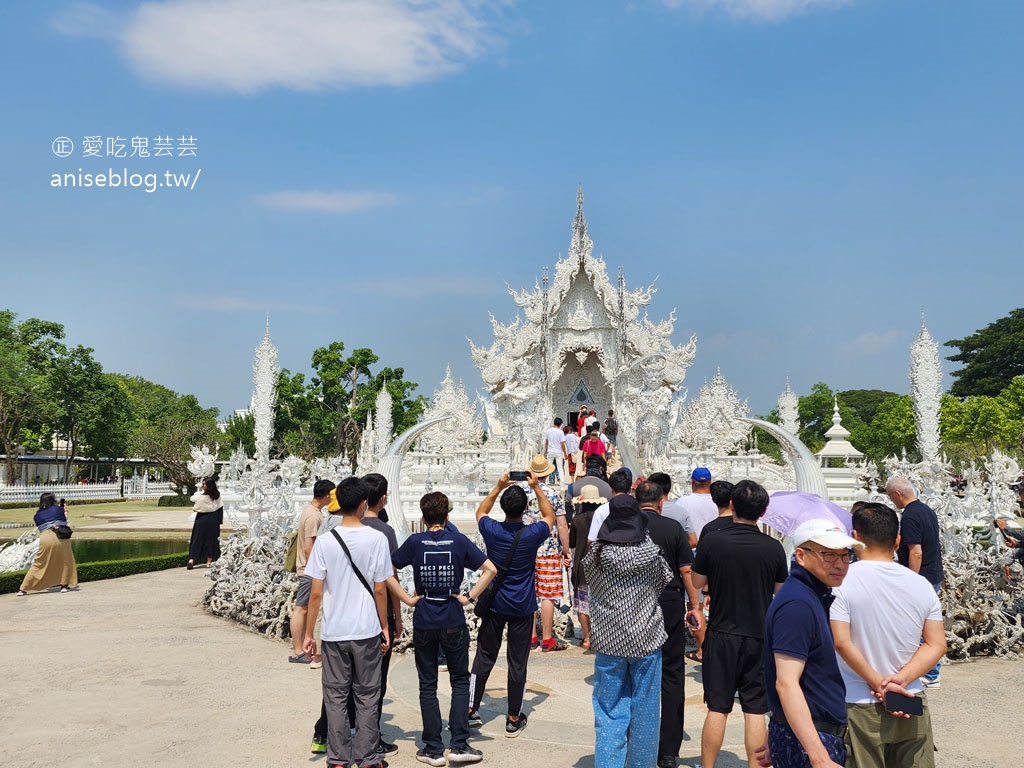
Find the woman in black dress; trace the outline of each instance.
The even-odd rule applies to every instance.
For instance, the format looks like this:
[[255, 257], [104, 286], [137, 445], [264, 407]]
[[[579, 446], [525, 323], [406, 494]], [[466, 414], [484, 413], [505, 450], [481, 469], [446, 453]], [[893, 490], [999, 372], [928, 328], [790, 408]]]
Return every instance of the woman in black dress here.
[[192, 569], [197, 561], [205, 559], [207, 568], [211, 565], [212, 561], [219, 558], [221, 553], [219, 538], [221, 525], [223, 521], [223, 507], [215, 480], [211, 477], [202, 482], [202, 491], [193, 496], [195, 517], [191, 536], [187, 569]]

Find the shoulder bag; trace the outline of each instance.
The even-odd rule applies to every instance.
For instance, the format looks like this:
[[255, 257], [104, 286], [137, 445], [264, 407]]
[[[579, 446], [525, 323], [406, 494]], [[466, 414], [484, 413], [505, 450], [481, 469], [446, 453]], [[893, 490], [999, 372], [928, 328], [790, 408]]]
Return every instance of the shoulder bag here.
[[502, 565], [486, 590], [478, 597], [474, 606], [474, 615], [481, 619], [489, 614], [493, 600], [510, 566], [520, 539], [526, 528], [525, 524], [516, 534], [513, 540], [509, 551]]

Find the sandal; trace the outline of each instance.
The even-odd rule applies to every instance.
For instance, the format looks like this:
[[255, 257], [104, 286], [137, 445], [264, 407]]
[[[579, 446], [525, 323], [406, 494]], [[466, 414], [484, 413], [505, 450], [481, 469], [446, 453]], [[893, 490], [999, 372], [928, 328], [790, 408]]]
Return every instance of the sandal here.
[[697, 651], [689, 651], [685, 653], [685, 658], [686, 658], [696, 663], [702, 663], [702, 658]]
[[67, 593], [70, 591], [68, 586], [66, 586], [62, 585], [60, 589], [60, 593]]
[[304, 652], [296, 656], [289, 656], [287, 660], [291, 663], [306, 664], [311, 664], [312, 659]]

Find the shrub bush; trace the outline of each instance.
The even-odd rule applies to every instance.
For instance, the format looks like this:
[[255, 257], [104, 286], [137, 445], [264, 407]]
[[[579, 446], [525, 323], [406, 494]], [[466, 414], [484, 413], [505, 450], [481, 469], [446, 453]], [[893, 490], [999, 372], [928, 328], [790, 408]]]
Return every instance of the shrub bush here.
[[166, 495], [159, 497], [157, 507], [192, 507], [193, 503], [189, 496], [183, 495]]
[[[163, 570], [185, 566], [188, 558], [187, 551], [179, 554], [111, 561], [103, 561], [78, 565], [78, 578], [80, 583], [116, 578], [137, 574]], [[0, 594], [12, 593], [18, 591], [26, 571], [0, 573]]]

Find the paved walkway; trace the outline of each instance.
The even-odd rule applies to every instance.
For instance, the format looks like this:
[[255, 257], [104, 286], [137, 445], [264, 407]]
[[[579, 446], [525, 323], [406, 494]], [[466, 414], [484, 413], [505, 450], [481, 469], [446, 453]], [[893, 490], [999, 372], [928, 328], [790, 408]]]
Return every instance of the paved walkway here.
[[[207, 615], [197, 604], [208, 584], [204, 569], [178, 570], [84, 584], [79, 592], [0, 597], [0, 766], [16, 768], [54, 764], [65, 766], [119, 766], [137, 762], [150, 767], [326, 765], [307, 751], [319, 704], [319, 672], [286, 662], [290, 645], [262, 637], [228, 621]], [[486, 723], [473, 743], [484, 752], [488, 766], [590, 768], [593, 764], [593, 718], [590, 700], [592, 660], [574, 647], [565, 653], [531, 655], [526, 710], [532, 716], [529, 728], [515, 741], [504, 739], [501, 697], [505, 670], [496, 670], [483, 710]], [[1019, 730], [1017, 713], [1024, 702], [1024, 664], [989, 661], [966, 665], [950, 665], [943, 670], [943, 688], [931, 695], [942, 766], [1017, 766], [1020, 758], [1012, 735]], [[416, 677], [412, 657], [397, 657], [385, 709], [384, 734], [401, 748], [389, 762], [396, 768], [416, 766], [414, 742], [420, 728]], [[682, 765], [697, 763], [702, 709], [698, 674], [690, 670]], [[731, 719], [720, 768], [737, 768], [743, 747], [739, 714]]]

